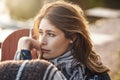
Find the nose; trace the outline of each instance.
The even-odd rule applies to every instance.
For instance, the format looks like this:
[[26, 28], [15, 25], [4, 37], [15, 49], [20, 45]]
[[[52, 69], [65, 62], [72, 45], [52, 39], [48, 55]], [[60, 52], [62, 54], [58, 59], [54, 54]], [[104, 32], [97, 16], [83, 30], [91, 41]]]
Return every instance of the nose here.
[[45, 36], [41, 36], [39, 39], [40, 41], [40, 45], [46, 45], [47, 43], [47, 38]]

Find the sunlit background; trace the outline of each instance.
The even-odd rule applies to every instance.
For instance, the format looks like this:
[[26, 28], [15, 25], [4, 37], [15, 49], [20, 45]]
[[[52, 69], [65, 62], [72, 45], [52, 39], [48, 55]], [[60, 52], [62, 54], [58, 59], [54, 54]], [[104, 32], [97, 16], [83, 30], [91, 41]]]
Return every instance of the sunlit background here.
[[[120, 80], [120, 0], [65, 0], [76, 4], [80, 6], [84, 11], [86, 16], [86, 18], [89, 22], [89, 26], [90, 34], [92, 41], [93, 41], [94, 49], [101, 57], [104, 64], [108, 66], [110, 69], [111, 70], [110, 73], [112, 80]], [[24, 28], [32, 28], [33, 26], [34, 18], [37, 14], [43, 5], [50, 2], [57, 1], [59, 0], [0, 0], [0, 55], [1, 53], [1, 47], [3, 42], [7, 36], [16, 30]], [[1, 58], [1, 54], [0, 56]]]

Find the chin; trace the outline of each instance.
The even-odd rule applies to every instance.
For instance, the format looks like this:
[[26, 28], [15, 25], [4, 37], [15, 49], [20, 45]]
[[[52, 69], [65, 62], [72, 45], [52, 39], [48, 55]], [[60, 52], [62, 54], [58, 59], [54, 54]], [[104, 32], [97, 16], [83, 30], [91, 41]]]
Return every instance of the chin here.
[[46, 60], [50, 60], [56, 58], [56, 57], [45, 56], [41, 57]]

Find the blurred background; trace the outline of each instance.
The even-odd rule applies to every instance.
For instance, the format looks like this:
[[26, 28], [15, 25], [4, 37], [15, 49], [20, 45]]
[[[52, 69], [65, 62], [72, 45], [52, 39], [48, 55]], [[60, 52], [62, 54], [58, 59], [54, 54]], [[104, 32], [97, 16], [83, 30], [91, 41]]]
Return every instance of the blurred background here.
[[[120, 80], [120, 35], [120, 0], [65, 0], [63, 1], [68, 1], [76, 4], [80, 6], [84, 11], [85, 12], [86, 18], [89, 22], [89, 26], [90, 34], [92, 41], [93, 41], [94, 49], [101, 57], [104, 64], [108, 66], [110, 69], [111, 70], [110, 73], [112, 80]], [[10, 34], [16, 30], [24, 28], [32, 28], [33, 26], [34, 19], [37, 14], [43, 5], [50, 2], [57, 1], [59, 0], [0, 0], [0, 55], [1, 53], [1, 47], [2, 43], [9, 34]], [[1, 54], [0, 56], [1, 58]]]

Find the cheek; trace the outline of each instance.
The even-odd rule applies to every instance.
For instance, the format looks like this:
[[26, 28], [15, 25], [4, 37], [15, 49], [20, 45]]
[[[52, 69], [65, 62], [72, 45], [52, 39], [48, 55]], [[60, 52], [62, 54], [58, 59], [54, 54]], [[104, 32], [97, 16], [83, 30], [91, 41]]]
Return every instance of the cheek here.
[[52, 49], [56, 50], [56, 49], [61, 47], [60, 43], [58, 41], [54, 40], [50, 42], [49, 43], [49, 47]]
[[65, 52], [68, 48], [70, 44], [68, 41], [69, 40], [57, 40], [53, 41], [50, 43], [51, 47], [52, 50], [58, 52], [59, 53], [60, 51], [61, 54]]

